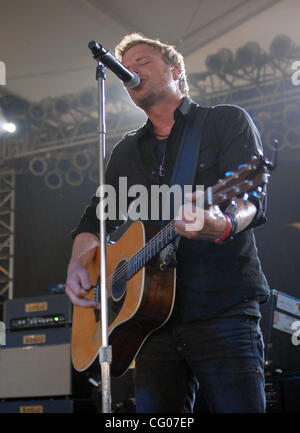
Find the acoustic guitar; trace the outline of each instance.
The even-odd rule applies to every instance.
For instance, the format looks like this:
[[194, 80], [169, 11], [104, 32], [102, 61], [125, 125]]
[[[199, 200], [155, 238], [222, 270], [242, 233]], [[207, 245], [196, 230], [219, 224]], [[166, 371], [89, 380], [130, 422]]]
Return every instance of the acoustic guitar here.
[[[127, 370], [149, 335], [168, 321], [173, 309], [176, 287], [176, 268], [173, 264], [162, 271], [157, 265], [157, 256], [174, 238], [177, 234], [174, 229], [174, 219], [161, 230], [142, 221], [129, 221], [114, 232], [115, 243], [107, 243], [106, 253], [107, 268], [108, 328], [109, 344], [112, 348], [111, 374], [115, 377], [123, 375]], [[248, 193], [258, 196], [264, 194], [264, 187], [268, 181], [270, 164], [259, 158], [253, 158], [249, 163], [241, 165], [233, 172], [227, 172], [224, 179], [220, 180], [212, 187], [207, 188], [204, 193], [204, 208], [214, 205], [229, 204], [231, 200], [237, 197], [248, 198]], [[101, 345], [101, 326], [100, 313], [98, 309], [74, 306], [72, 326], [72, 360], [74, 367], [77, 371], [84, 371], [94, 363]], [[87, 295], [88, 300], [95, 298], [100, 303], [99, 263], [100, 259], [100, 252], [98, 247], [87, 269], [93, 289]]]

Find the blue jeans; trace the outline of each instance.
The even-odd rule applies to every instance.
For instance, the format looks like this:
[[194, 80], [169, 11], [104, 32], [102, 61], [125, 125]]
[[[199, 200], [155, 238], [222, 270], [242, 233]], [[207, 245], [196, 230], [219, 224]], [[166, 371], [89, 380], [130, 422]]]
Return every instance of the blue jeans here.
[[175, 413], [192, 412], [196, 393], [198, 389], [210, 412], [221, 413], [251, 413], [265, 412], [263, 342], [258, 320], [244, 317], [225, 317], [223, 318], [201, 321], [177, 325], [169, 322], [161, 328], [150, 335], [142, 347], [136, 359], [135, 375], [136, 397], [136, 411], [142, 413]]

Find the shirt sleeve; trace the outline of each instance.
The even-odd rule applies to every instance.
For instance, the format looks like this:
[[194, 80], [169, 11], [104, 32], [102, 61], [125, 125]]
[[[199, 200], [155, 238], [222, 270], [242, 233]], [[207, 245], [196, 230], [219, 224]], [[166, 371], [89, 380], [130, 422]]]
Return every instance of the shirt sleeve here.
[[[97, 215], [97, 209], [99, 202], [99, 194], [100, 188], [98, 188], [97, 192], [92, 196], [88, 204], [85, 208], [78, 225], [71, 233], [73, 240], [79, 233], [86, 232], [92, 233], [99, 237], [100, 227], [99, 219]], [[110, 197], [114, 200], [118, 195], [118, 191], [119, 177], [116, 165], [117, 155], [117, 147], [116, 145], [111, 154], [106, 167], [105, 178], [105, 185], [108, 185], [113, 188], [115, 192], [115, 196]], [[106, 229], [107, 233], [111, 233], [120, 225], [124, 222], [117, 219], [118, 211], [118, 200], [115, 200], [115, 211], [111, 217], [106, 218]]]
[[[259, 157], [263, 157], [263, 148], [260, 135], [250, 115], [243, 109], [237, 106], [227, 106], [226, 105], [218, 107], [218, 121], [219, 125], [218, 130], [219, 139], [222, 144], [219, 160], [219, 169], [222, 179], [227, 171], [233, 171], [241, 164], [249, 162], [253, 156]], [[261, 225], [266, 222], [266, 195], [261, 198], [249, 194], [248, 200], [256, 206], [257, 210], [256, 215], [247, 229], [253, 228]]]

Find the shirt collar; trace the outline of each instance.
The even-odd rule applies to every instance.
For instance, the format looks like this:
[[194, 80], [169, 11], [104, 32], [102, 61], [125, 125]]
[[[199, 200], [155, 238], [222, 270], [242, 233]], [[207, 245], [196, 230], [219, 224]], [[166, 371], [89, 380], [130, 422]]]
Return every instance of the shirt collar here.
[[187, 118], [191, 110], [193, 102], [192, 99], [186, 96], [186, 98], [185, 96], [176, 110], [175, 109], [174, 116], [175, 121], [176, 119], [177, 113], [181, 115], [186, 118]]
[[[191, 111], [193, 103], [192, 99], [189, 97], [185, 96], [182, 100], [180, 104], [176, 109], [174, 112], [174, 117], [175, 121], [182, 117], [187, 120]], [[152, 132], [153, 131], [153, 127], [152, 122], [151, 122], [148, 117], [146, 124], [145, 125], [145, 132], [148, 131]]]

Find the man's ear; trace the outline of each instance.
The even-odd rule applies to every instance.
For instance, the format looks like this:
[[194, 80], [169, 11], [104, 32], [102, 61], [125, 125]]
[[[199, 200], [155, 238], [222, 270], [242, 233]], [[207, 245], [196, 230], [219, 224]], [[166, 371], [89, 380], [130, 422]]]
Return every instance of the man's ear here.
[[181, 68], [179, 65], [174, 65], [172, 68], [173, 79], [176, 80], [180, 79], [182, 73]]

